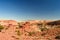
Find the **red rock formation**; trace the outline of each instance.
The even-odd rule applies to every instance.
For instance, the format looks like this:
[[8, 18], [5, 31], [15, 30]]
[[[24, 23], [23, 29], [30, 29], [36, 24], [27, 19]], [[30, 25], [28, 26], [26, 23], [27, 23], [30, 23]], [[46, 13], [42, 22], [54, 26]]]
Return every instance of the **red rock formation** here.
[[[56, 40], [55, 37], [59, 34], [60, 35], [60, 28], [50, 28], [50, 29], [45, 30], [43, 29], [43, 31], [41, 31], [41, 28], [40, 28], [37, 26], [38, 23], [43, 23], [45, 21], [33, 20], [33, 21], [27, 21], [27, 22], [20, 23], [20, 26], [23, 26], [23, 27], [19, 28], [18, 22], [14, 21], [14, 20], [2, 20], [0, 22], [1, 25], [4, 25], [4, 29], [0, 32], [0, 40]], [[50, 21], [46, 21], [46, 23], [49, 23]], [[9, 26], [9, 27], [5, 28], [5, 26]], [[39, 31], [40, 30], [40, 31]]]

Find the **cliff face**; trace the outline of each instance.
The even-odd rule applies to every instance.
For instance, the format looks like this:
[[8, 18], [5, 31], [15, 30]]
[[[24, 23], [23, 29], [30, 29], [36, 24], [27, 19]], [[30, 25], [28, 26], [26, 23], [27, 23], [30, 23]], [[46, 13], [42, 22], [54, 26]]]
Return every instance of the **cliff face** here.
[[[0, 40], [57, 40], [60, 39], [59, 37], [60, 37], [60, 26], [58, 27], [58, 25], [53, 25], [53, 27], [50, 26], [50, 25], [48, 25], [49, 22], [50, 24], [54, 22], [58, 22], [58, 21], [49, 21], [47, 20], [47, 21], [45, 20], [40, 21], [40, 20], [33, 20], [31, 21], [31, 20], [30, 21], [26, 21], [26, 22], [18, 22], [13, 20], [0, 20], [0, 23], [1, 25], [0, 25]], [[50, 27], [50, 28], [47, 28], [47, 27]], [[57, 36], [59, 36], [57, 39]], [[46, 24], [46, 25], [45, 25]], [[55, 26], [55, 27], [54, 26]], [[54, 28], [53, 27], [54, 27]]]

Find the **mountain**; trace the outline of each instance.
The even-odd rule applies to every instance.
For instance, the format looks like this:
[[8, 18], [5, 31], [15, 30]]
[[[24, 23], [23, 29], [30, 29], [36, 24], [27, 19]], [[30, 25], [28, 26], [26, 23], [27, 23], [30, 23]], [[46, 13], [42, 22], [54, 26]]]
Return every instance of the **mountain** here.
[[55, 20], [57, 21], [48, 22], [47, 25], [60, 25], [60, 20]]

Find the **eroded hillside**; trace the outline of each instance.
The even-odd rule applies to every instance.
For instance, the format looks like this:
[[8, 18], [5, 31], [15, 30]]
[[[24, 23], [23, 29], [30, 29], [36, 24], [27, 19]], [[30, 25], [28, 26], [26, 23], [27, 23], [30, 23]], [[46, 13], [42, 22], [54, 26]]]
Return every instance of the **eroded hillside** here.
[[43, 20], [45, 21], [36, 20], [23, 22], [17, 22], [13, 20], [2, 20], [4, 21], [0, 21], [0, 40], [60, 40], [60, 22], [59, 24], [60, 21], [47, 21]]

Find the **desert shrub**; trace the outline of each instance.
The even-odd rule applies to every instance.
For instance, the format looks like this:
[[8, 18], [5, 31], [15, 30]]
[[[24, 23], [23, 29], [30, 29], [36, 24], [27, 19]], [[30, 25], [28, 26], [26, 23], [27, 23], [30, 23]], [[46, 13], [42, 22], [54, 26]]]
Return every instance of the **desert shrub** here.
[[42, 24], [37, 23], [38, 26], [42, 26]]
[[42, 33], [41, 36], [45, 36], [46, 34], [47, 33]]
[[60, 28], [60, 26], [55, 27], [58, 28]]
[[16, 27], [16, 29], [19, 29], [19, 27]]
[[59, 35], [54, 38], [56, 39], [60, 39], [60, 36]]
[[18, 22], [18, 27], [20, 28], [24, 27], [19, 23]]
[[28, 32], [30, 37], [31, 36], [36, 33], [34, 32]]
[[0, 27], [0, 33], [3, 28], [4, 30], [4, 28], [1, 24]]
[[16, 39], [19, 40], [19, 38], [15, 36], [11, 36], [11, 37]]
[[47, 28], [40, 28], [41, 31], [49, 30]]
[[42, 26], [42, 24], [37, 24], [37, 25], [40, 29]]
[[14, 31], [16, 32], [19, 37], [21, 34], [19, 30]]

